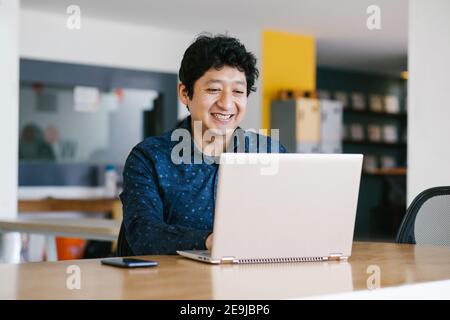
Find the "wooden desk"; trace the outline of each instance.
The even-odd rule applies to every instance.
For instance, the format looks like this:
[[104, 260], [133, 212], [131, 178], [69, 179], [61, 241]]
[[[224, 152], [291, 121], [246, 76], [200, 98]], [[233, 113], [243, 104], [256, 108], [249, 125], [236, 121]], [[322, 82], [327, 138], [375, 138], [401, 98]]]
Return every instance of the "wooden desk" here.
[[33, 234], [41, 234], [46, 236], [47, 255], [48, 261], [57, 261], [57, 255], [55, 237], [59, 236], [95, 240], [115, 241], [119, 233], [121, 221], [105, 219], [80, 219], [42, 218], [40, 219], [4, 219], [0, 220], [0, 233], [13, 232], [17, 232]]
[[113, 219], [121, 221], [122, 219], [122, 206], [120, 200], [116, 199], [40, 199], [36, 200], [18, 200], [18, 208], [19, 212], [54, 212], [69, 211], [92, 212], [111, 212]]
[[[193, 261], [177, 256], [149, 256], [144, 258], [156, 260], [161, 264], [157, 267], [142, 269], [120, 269], [101, 265], [98, 259], [55, 262], [30, 263], [14, 265], [0, 265], [0, 299], [288, 299], [359, 290], [367, 290], [368, 266], [377, 265], [381, 271], [381, 288], [386, 287], [440, 280], [450, 279], [450, 247], [440, 247], [371, 243], [354, 243], [353, 254], [348, 262], [297, 263], [253, 265], [228, 265], [216, 266]], [[81, 270], [81, 290], [70, 290], [66, 288], [67, 268], [71, 265], [78, 265]]]

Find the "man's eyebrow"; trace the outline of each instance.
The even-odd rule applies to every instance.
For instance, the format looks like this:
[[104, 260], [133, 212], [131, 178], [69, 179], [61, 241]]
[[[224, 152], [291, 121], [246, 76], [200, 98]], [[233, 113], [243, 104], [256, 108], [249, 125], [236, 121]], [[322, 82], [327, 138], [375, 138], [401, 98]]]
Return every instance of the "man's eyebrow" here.
[[[218, 79], [211, 79], [207, 81], [206, 84], [219, 83], [220, 83], [224, 82]], [[237, 84], [244, 85], [245, 87], [246, 83], [245, 82], [240, 80], [237, 80], [232, 82]]]

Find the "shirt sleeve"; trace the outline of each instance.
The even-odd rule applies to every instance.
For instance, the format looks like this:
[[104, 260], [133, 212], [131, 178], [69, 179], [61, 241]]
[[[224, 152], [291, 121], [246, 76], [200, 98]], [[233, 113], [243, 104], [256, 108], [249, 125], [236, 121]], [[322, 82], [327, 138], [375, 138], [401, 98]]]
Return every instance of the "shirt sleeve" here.
[[153, 164], [137, 146], [131, 152], [127, 159], [124, 170], [123, 177], [124, 182], [123, 187], [123, 191], [120, 196], [123, 206], [124, 221], [126, 238], [130, 247], [135, 255], [164, 254], [175, 254], [177, 250], [206, 250], [205, 243], [206, 239], [211, 232], [210, 230], [201, 230], [178, 225], [166, 224], [163, 218], [164, 214], [164, 204], [161, 198]]
[[278, 141], [279, 145], [279, 153], [288, 153], [287, 149], [280, 143]]

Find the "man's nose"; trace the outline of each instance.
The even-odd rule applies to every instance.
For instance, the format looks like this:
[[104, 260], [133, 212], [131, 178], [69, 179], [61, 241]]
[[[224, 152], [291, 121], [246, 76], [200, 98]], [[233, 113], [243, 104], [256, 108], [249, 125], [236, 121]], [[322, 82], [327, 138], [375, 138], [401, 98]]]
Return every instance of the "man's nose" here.
[[218, 105], [222, 108], [226, 110], [229, 110], [233, 108], [233, 99], [232, 94], [231, 92], [223, 91], [218, 102]]

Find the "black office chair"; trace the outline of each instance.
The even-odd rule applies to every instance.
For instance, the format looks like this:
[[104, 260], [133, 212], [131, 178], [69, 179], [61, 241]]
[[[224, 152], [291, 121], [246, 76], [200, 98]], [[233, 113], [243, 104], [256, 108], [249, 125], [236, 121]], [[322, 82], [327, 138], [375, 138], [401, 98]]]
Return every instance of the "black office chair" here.
[[125, 234], [125, 227], [123, 222], [122, 221], [121, 225], [118, 238], [117, 249], [117, 256], [120, 257], [129, 256], [133, 256], [135, 255], [132, 250], [127, 241]]
[[420, 193], [413, 201], [409, 207], [399, 229], [396, 240], [397, 243], [421, 244], [442, 245], [450, 246], [450, 186], [443, 186], [428, 189]]

